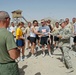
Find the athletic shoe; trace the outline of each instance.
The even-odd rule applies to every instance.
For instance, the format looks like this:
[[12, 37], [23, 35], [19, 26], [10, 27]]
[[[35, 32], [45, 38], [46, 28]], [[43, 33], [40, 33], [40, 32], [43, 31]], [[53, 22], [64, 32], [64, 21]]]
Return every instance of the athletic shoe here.
[[53, 58], [52, 54], [50, 53], [49, 52], [49, 56]]

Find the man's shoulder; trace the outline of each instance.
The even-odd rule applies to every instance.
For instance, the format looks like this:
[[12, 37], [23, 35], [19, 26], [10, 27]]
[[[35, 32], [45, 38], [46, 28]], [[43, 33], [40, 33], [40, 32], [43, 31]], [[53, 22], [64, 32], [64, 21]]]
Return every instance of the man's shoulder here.
[[67, 27], [63, 28], [66, 30], [70, 30], [71, 29]]
[[1, 32], [4, 32], [6, 35], [6, 33], [10, 33], [12, 32], [8, 31], [8, 29], [5, 29]]
[[12, 36], [12, 33], [6, 29], [4, 31], [3, 29], [2, 35], [3, 33], [5, 37]]
[[65, 28], [64, 30], [67, 34], [71, 32], [70, 28]]
[[17, 31], [21, 30], [18, 26]]
[[24, 29], [28, 29], [29, 27], [28, 26]]
[[76, 22], [72, 25], [76, 26]]
[[8, 35], [12, 35], [12, 33], [11, 32], [7, 30], [6, 33]]
[[39, 26], [39, 28], [42, 28], [42, 26]]

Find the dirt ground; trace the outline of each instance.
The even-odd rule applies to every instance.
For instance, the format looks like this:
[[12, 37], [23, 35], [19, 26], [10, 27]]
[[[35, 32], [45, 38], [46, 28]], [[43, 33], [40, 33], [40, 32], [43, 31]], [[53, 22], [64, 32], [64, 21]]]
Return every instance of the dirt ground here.
[[18, 63], [20, 71], [20, 75], [76, 75], [76, 57], [72, 54], [75, 52], [71, 51], [69, 53], [71, 57], [72, 64], [74, 68], [74, 72], [68, 73], [66, 73], [67, 69], [61, 60], [62, 54], [60, 50], [61, 49], [58, 49], [54, 51], [54, 54], [52, 59], [50, 56], [48, 56], [47, 52], [46, 55], [47, 56], [43, 57], [42, 56], [41, 50], [38, 50], [37, 55], [37, 57], [31, 57], [29, 54], [29, 50], [27, 50], [25, 51], [25, 55], [29, 56], [27, 57], [29, 58], [27, 58], [23, 61], [21, 61]]

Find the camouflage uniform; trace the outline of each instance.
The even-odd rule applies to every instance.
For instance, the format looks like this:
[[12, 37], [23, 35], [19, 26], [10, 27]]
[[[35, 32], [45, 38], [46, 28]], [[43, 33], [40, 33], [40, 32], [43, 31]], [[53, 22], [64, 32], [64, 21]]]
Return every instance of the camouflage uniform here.
[[59, 34], [60, 35], [63, 37], [59, 40], [59, 46], [62, 52], [63, 56], [64, 63], [66, 64], [67, 68], [72, 68], [71, 60], [69, 59], [71, 59], [69, 55], [70, 43], [71, 30], [70, 29], [65, 27], [66, 28], [60, 29]]

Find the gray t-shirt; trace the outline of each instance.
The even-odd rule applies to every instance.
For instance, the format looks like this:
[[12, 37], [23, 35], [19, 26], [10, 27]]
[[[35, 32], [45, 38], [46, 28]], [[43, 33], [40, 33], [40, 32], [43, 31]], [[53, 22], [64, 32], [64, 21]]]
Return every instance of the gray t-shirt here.
[[50, 30], [49, 26], [45, 26], [47, 25], [43, 26], [40, 26], [38, 30], [39, 32], [44, 34], [43, 38], [44, 37], [49, 36], [48, 34], [50, 31]]

